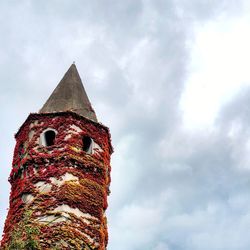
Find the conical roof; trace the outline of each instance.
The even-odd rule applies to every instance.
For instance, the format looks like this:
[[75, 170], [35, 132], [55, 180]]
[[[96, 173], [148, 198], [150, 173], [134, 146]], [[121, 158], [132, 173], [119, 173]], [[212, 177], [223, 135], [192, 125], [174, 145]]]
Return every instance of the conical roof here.
[[75, 64], [72, 64], [60, 82], [42, 108], [38, 113], [48, 113], [68, 111], [72, 111], [85, 117], [96, 122], [97, 122], [96, 115], [92, 107], [85, 90]]

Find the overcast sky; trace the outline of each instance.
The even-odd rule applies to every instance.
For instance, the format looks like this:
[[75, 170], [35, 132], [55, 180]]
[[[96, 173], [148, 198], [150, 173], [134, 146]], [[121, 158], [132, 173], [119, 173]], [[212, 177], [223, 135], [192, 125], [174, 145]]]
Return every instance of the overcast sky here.
[[18, 1], [0, 1], [0, 104], [1, 108], [0, 139], [0, 230], [2, 231], [8, 205], [9, 187], [8, 181], [15, 142], [13, 136], [30, 112], [38, 112], [71, 64], [75, 61], [89, 97], [100, 121], [110, 128], [115, 151], [112, 158], [112, 182], [108, 208], [109, 238], [108, 250], [250, 250], [250, 244], [250, 88], [250, 2], [246, 0], [127, 0], [120, 1], [100, 0], [86, 1], [82, 0]]

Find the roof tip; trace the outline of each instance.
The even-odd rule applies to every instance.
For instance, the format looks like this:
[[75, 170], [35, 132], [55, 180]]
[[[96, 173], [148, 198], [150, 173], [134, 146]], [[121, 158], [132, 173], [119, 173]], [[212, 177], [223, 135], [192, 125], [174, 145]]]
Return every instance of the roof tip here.
[[93, 121], [97, 122], [97, 118], [89, 100], [76, 67], [75, 63], [74, 61], [68, 70], [51, 95], [42, 108], [38, 113], [50, 113], [66, 111], [72, 111], [85, 117]]

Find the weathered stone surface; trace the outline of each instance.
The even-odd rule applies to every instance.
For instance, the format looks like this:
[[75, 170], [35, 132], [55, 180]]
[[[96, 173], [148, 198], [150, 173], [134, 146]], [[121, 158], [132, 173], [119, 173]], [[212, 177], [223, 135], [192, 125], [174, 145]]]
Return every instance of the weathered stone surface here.
[[49, 113], [65, 111], [72, 111], [89, 119], [93, 121], [97, 122], [97, 118], [95, 113], [92, 107], [87, 95], [76, 67], [75, 64], [72, 64], [68, 71], [67, 71], [62, 79], [42, 108], [38, 113]]

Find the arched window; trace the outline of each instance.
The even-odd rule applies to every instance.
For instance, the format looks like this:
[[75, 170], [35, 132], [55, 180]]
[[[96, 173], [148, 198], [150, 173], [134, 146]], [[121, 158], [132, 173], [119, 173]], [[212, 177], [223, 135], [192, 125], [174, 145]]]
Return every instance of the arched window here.
[[56, 134], [53, 130], [50, 130], [46, 131], [44, 135], [46, 144], [46, 146], [50, 146], [54, 145], [55, 138]]
[[92, 154], [92, 148], [93, 140], [88, 136], [83, 136], [82, 140], [83, 144], [83, 151], [84, 151], [89, 154]]
[[56, 131], [53, 129], [48, 129], [44, 131], [41, 135], [40, 140], [40, 144], [44, 146], [51, 146], [55, 144]]

